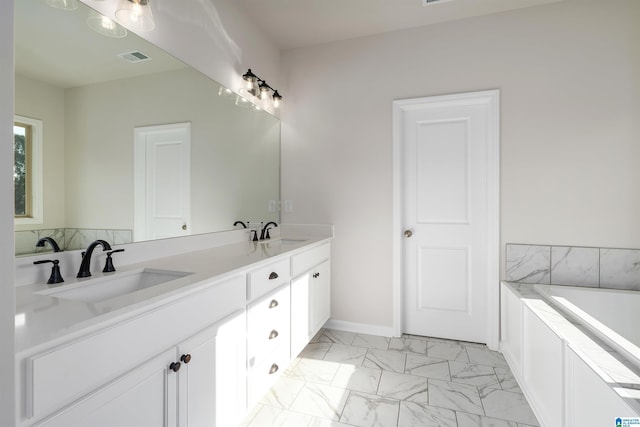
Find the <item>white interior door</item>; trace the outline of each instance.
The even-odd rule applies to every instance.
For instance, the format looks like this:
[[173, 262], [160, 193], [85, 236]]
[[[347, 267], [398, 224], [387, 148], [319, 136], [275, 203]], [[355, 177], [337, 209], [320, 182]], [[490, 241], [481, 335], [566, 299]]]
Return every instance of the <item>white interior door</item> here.
[[175, 124], [135, 128], [135, 170], [134, 174], [135, 178], [135, 240], [145, 240], [189, 235], [190, 223], [190, 123]]
[[488, 233], [498, 225], [488, 226], [498, 218], [490, 218], [489, 207], [497, 190], [490, 187], [492, 172], [488, 164], [489, 154], [497, 140], [491, 121], [495, 106], [486, 104], [486, 91], [478, 98], [457, 95], [408, 101], [401, 109], [396, 124], [400, 133], [401, 216], [403, 239], [401, 247], [403, 288], [402, 309], [403, 332], [412, 334], [486, 343], [488, 326], [487, 310], [490, 264], [493, 260], [491, 246], [495, 241]]

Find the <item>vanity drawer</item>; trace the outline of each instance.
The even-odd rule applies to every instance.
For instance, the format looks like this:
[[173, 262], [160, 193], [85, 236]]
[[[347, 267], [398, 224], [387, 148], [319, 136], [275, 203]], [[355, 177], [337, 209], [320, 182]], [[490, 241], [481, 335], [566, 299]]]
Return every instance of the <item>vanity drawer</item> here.
[[248, 407], [252, 407], [261, 399], [283, 372], [287, 369], [289, 362], [289, 354], [283, 350], [273, 354], [263, 362], [250, 370], [247, 379], [248, 403]]
[[290, 262], [288, 258], [273, 263], [261, 268], [248, 273], [248, 284], [247, 295], [248, 299], [252, 300], [261, 296], [275, 289], [282, 284], [289, 282], [290, 278]]
[[248, 362], [249, 368], [260, 364], [273, 353], [284, 349], [289, 354], [290, 338], [290, 288], [288, 284], [249, 305], [247, 311], [247, 340]]
[[330, 243], [326, 243], [322, 245], [309, 250], [303, 253], [298, 254], [291, 257], [291, 264], [292, 276], [295, 277], [306, 272], [326, 260], [330, 257]]

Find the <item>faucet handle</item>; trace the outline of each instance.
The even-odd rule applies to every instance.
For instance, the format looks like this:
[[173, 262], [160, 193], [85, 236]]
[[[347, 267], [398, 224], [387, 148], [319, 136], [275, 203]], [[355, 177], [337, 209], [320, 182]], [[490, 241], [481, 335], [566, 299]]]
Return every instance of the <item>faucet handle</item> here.
[[44, 260], [34, 261], [33, 264], [37, 264], [52, 263], [53, 265], [52, 269], [51, 274], [46, 284], [55, 284], [65, 282], [61, 275], [59, 265], [59, 260], [55, 260]]
[[118, 249], [107, 252], [107, 257], [104, 269], [101, 271], [104, 273], [111, 272], [115, 272], [116, 270], [113, 264], [112, 255], [112, 254], [125, 251], [125, 249]]

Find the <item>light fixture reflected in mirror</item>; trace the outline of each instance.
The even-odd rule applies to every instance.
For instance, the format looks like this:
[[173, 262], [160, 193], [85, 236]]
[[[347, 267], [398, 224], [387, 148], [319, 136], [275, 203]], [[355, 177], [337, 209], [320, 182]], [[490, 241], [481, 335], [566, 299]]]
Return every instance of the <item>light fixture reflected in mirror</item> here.
[[147, 32], [153, 30], [155, 26], [149, 0], [119, 0], [119, 3], [115, 13], [116, 19], [124, 26], [134, 31], [143, 32]]
[[241, 94], [247, 94], [257, 98], [267, 107], [270, 97], [271, 99], [271, 105], [275, 108], [279, 108], [282, 98], [278, 91], [267, 84], [266, 81], [256, 75], [249, 69], [242, 77], [245, 82], [246, 87], [242, 88], [240, 91]]
[[221, 98], [236, 101], [237, 95], [231, 90], [221, 85], [219, 87], [218, 94]]
[[46, 4], [51, 7], [63, 10], [74, 10], [78, 8], [79, 4], [78, 0], [46, 0]]
[[254, 107], [254, 104], [252, 102], [241, 96], [238, 96], [237, 95], [235, 104], [239, 107], [244, 108], [250, 108]]
[[115, 38], [121, 38], [126, 37], [127, 33], [126, 29], [109, 18], [92, 9], [89, 12], [86, 22], [89, 27], [94, 31], [102, 35]]

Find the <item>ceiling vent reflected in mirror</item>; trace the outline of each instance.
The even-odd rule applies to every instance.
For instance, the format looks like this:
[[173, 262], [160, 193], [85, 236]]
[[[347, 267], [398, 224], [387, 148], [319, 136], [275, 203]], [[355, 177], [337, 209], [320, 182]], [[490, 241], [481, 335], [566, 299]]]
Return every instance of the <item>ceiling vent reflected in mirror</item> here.
[[128, 52], [124, 52], [116, 55], [123, 59], [131, 63], [135, 63], [152, 60], [152, 58], [145, 54], [140, 51], [132, 51]]
[[423, 6], [427, 6], [432, 5], [438, 3], [444, 3], [452, 1], [453, 0], [423, 0]]

